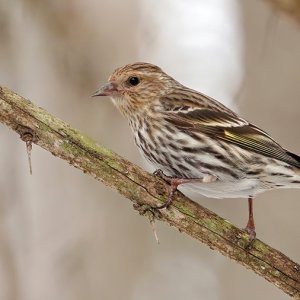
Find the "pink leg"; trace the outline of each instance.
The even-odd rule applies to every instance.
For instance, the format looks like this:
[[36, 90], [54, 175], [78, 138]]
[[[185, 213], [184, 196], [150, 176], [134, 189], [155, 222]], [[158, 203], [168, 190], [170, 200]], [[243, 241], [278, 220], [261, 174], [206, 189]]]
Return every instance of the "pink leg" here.
[[250, 241], [253, 241], [255, 239], [256, 235], [254, 219], [253, 210], [253, 198], [249, 196], [248, 201], [249, 216], [247, 225], [245, 229], [250, 236]]
[[165, 175], [162, 170], [158, 169], [153, 174], [161, 178], [168, 183], [169, 183], [169, 193], [167, 201], [163, 204], [155, 208], [159, 209], [166, 208], [172, 203], [174, 193], [179, 185], [187, 183], [197, 183], [212, 182], [216, 181], [217, 178], [213, 176], [209, 175], [206, 176], [202, 178], [189, 178], [191, 179], [183, 178], [175, 178], [168, 176]]

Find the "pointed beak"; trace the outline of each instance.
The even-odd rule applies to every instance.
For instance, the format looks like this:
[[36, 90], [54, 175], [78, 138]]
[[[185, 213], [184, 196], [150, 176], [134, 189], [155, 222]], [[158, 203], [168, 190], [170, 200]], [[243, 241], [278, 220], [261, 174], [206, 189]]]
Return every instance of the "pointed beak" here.
[[111, 96], [115, 93], [118, 92], [116, 83], [112, 82], [109, 82], [103, 86], [96, 91], [92, 96], [92, 97], [101, 96]]

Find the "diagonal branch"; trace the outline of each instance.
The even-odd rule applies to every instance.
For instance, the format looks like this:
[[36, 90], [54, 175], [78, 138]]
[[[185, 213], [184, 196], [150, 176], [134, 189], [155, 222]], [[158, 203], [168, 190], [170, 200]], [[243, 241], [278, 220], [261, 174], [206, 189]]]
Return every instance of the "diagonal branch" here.
[[[157, 177], [153, 176], [109, 150], [99, 145], [64, 122], [56, 118], [37, 106], [6, 88], [0, 88], [0, 121], [18, 133], [27, 145], [31, 141], [40, 146], [54, 155], [67, 161], [72, 165], [117, 191], [133, 202], [135, 209], [144, 205], [157, 206], [166, 201], [167, 184]], [[300, 300], [300, 265], [292, 261], [288, 257], [259, 240], [255, 240], [251, 248], [248, 247], [249, 236], [244, 232], [209, 210], [192, 201], [179, 192], [176, 191], [174, 201], [170, 208], [161, 210], [159, 220], [166, 222], [221, 253], [248, 268], [272, 283], [289, 295]]]

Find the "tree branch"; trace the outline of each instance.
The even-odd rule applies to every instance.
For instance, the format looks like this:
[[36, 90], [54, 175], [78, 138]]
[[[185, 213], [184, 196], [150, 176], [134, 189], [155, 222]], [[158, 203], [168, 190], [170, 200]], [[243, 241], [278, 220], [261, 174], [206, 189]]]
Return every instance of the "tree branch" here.
[[[67, 161], [72, 165], [110, 187], [115, 189], [121, 194], [133, 202], [136, 208], [146, 205], [155, 206], [161, 205], [166, 200], [167, 192], [167, 184], [159, 178], [153, 176], [109, 150], [101, 146], [60, 120], [49, 114], [44, 110], [6, 88], [0, 88], [0, 121], [17, 132], [26, 143], [31, 141], [40, 146], [54, 155]], [[248, 248], [249, 240], [248, 234], [234, 226], [214, 213], [187, 198], [181, 192], [176, 192], [174, 201], [170, 208], [161, 210], [159, 215], [159, 219], [166, 222], [223, 254], [255, 272], [278, 287], [286, 293], [296, 299], [300, 299], [300, 266], [281, 253], [257, 239], [253, 243], [252, 247]]]

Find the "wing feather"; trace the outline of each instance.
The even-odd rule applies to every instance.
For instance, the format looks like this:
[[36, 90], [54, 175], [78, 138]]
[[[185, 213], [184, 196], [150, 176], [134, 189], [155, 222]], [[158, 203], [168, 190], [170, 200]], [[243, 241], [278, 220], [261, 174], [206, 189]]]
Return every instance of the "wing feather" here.
[[212, 137], [238, 146], [244, 149], [275, 159], [285, 162], [293, 166], [300, 167], [300, 160], [295, 159], [289, 152], [284, 149], [265, 132], [241, 118], [232, 112], [232, 114], [227, 111], [220, 111], [203, 108], [191, 108], [184, 111], [168, 111], [165, 117], [166, 120], [181, 129], [204, 133]]

